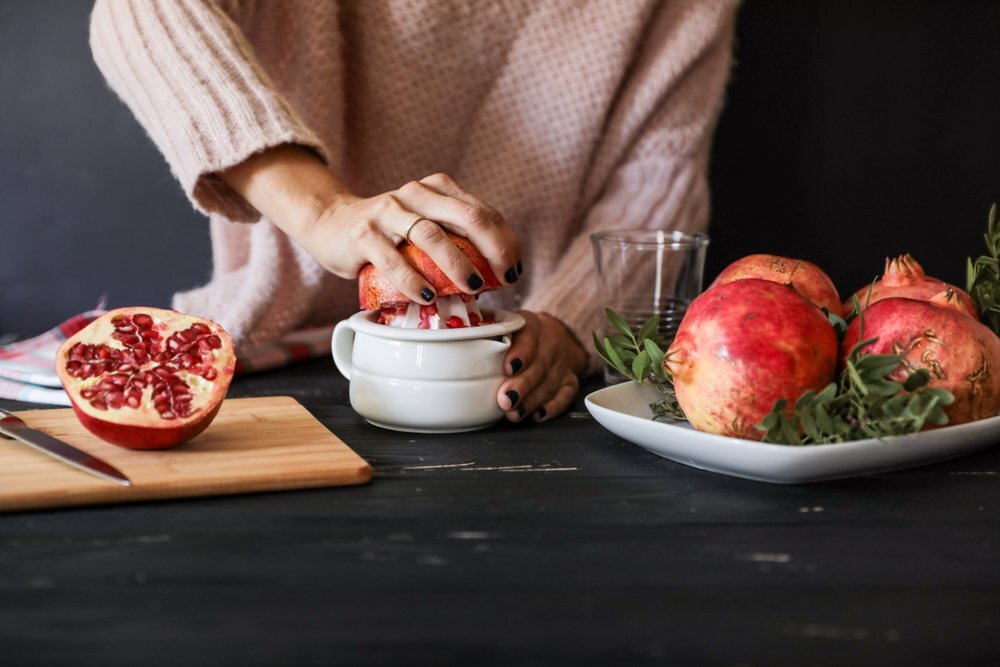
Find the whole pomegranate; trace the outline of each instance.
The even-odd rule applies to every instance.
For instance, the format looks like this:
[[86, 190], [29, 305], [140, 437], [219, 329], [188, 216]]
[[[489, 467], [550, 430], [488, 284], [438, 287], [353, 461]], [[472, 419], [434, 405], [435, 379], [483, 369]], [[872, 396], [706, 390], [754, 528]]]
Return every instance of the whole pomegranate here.
[[[930, 300], [938, 294], [942, 298], [953, 298], [960, 309], [973, 318], [978, 319], [978, 313], [975, 305], [969, 294], [955, 286], [933, 277], [927, 276], [919, 263], [909, 253], [893, 259], [886, 258], [883, 276], [873, 284], [860, 289], [854, 294], [862, 307], [890, 297], [899, 297], [923, 300]], [[844, 311], [849, 313], [853, 311], [853, 297], [843, 303]], [[950, 290], [954, 293], [954, 297], [943, 296]]]
[[950, 424], [960, 424], [997, 415], [1000, 410], [1000, 339], [989, 328], [952, 307], [943, 307], [924, 300], [895, 297], [889, 297], [872, 304], [864, 311], [862, 332], [860, 318], [854, 320], [848, 328], [841, 346], [841, 360], [845, 359], [863, 336], [865, 340], [877, 338], [864, 352], [874, 354], [897, 354], [903, 357], [905, 363], [889, 378], [902, 382], [912, 371], [923, 368], [930, 372], [929, 386], [946, 389], [954, 395], [955, 401], [944, 409]]
[[715, 279], [711, 286], [719, 285], [741, 279], [756, 278], [788, 285], [808, 300], [831, 313], [843, 317], [844, 313], [839, 295], [832, 281], [824, 271], [814, 264], [805, 260], [790, 258], [768, 254], [753, 254], [737, 260], [726, 267]]
[[84, 427], [103, 440], [131, 449], [162, 449], [184, 442], [201, 433], [215, 417], [223, 401], [235, 369], [235, 354], [231, 337], [216, 322], [173, 311], [146, 307], [116, 309], [106, 313], [65, 341], [57, 353], [57, 371], [75, 412]]
[[834, 379], [838, 350], [835, 330], [820, 310], [789, 286], [760, 279], [744, 279], [712, 286], [692, 302], [681, 323], [676, 336], [665, 355], [664, 367], [672, 374], [677, 400], [691, 424], [699, 430], [758, 441], [764, 434], [755, 428], [782, 397], [792, 403], [808, 389], [819, 391]]

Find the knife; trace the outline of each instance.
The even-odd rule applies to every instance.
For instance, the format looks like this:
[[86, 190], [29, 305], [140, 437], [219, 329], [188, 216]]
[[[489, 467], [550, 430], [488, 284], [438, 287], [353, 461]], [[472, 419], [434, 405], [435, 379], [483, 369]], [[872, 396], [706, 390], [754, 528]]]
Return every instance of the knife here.
[[113, 466], [52, 436], [27, 426], [23, 420], [0, 407], [0, 435], [18, 440], [39, 451], [78, 469], [108, 481], [130, 488], [131, 482], [123, 473]]

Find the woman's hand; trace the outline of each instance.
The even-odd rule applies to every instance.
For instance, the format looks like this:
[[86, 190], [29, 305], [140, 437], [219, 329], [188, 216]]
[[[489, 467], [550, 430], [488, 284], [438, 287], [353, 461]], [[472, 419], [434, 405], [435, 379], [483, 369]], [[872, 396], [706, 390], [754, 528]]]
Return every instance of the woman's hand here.
[[502, 384], [496, 399], [509, 420], [517, 422], [529, 416], [538, 422], [564, 412], [571, 404], [579, 389], [579, 376], [587, 369], [588, 357], [584, 348], [563, 322], [546, 313], [519, 311], [526, 320], [526, 327], [514, 334], [512, 345], [505, 358], [505, 370], [511, 377]]
[[366, 263], [373, 263], [385, 277], [413, 302], [431, 302], [436, 296], [431, 285], [402, 258], [396, 247], [405, 238], [425, 252], [461, 290], [474, 295], [485, 283], [470, 261], [447, 237], [444, 230], [469, 238], [488, 261], [497, 279], [507, 284], [515, 282], [520, 274], [520, 243], [516, 234], [496, 210], [463, 189], [444, 173], [409, 182], [395, 190], [367, 198], [356, 197], [310, 152], [297, 146], [280, 146], [251, 157], [221, 174], [223, 180], [308, 251], [327, 271], [352, 280]]

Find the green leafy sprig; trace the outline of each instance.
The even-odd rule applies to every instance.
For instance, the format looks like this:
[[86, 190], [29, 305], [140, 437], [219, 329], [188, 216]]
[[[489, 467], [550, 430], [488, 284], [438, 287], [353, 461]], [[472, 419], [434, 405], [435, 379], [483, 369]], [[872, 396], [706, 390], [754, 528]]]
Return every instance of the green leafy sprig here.
[[906, 364], [902, 356], [895, 354], [870, 354], [863, 351], [876, 342], [876, 338], [864, 339], [864, 319], [859, 300], [854, 297], [854, 317], [859, 318], [860, 342], [853, 347], [838, 378], [819, 392], [806, 391], [789, 410], [787, 399], [779, 399], [772, 410], [756, 428], [764, 432], [763, 441], [777, 444], [804, 445], [844, 442], [870, 438], [880, 439], [884, 437], [918, 432], [927, 424], [944, 425], [949, 421], [943, 409], [954, 401], [954, 396], [945, 389], [929, 387], [930, 374], [927, 369], [914, 369], [902, 383], [886, 377]]
[[673, 420], [684, 420], [685, 416], [676, 399], [672, 379], [663, 364], [666, 339], [658, 333], [659, 316], [654, 314], [635, 333], [620, 314], [609, 308], [604, 311], [617, 333], [600, 339], [593, 333], [593, 343], [598, 354], [608, 366], [624, 376], [639, 383], [650, 383], [661, 394], [661, 398], [649, 406], [655, 415]]
[[979, 256], [974, 262], [970, 256], [967, 261], [966, 290], [973, 299], [980, 313], [981, 320], [1000, 336], [1000, 224], [997, 219], [997, 206], [995, 202], [989, 210], [987, 229], [984, 238], [988, 254]]

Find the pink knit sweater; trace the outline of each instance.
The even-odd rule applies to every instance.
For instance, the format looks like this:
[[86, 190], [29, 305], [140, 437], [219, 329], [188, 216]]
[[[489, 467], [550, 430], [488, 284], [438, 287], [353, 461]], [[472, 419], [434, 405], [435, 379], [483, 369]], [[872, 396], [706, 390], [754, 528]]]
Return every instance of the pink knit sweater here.
[[600, 316], [589, 233], [602, 228], [706, 229], [710, 210], [706, 174], [711, 141], [730, 67], [735, 0], [218, 0], [98, 0], [92, 15], [91, 44], [98, 67], [145, 128], [196, 207], [211, 217], [214, 271], [208, 285], [175, 296], [173, 307], [219, 321], [241, 345], [272, 341], [297, 328], [335, 322], [358, 310], [356, 283], [325, 272], [318, 263], [224, 184], [215, 173], [269, 147], [290, 142], [314, 148], [356, 195], [370, 196], [440, 171], [497, 208], [523, 238], [525, 272], [517, 286], [482, 296], [485, 305], [546, 311], [563, 319], [586, 346]]

